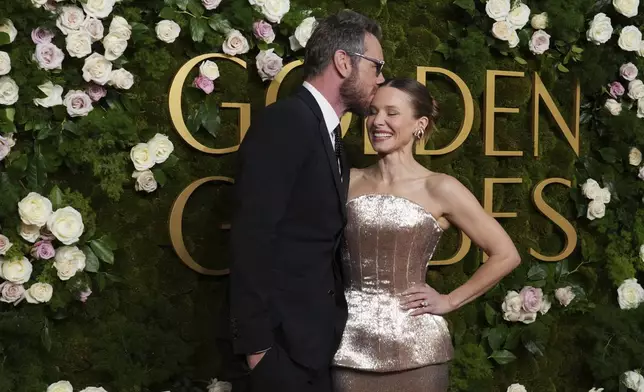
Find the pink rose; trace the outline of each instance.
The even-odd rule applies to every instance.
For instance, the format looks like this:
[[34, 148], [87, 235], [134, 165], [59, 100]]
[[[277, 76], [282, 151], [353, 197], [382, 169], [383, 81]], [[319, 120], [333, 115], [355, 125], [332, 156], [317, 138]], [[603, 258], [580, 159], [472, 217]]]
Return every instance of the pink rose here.
[[32, 41], [36, 44], [51, 43], [52, 40], [54, 36], [53, 32], [49, 30], [44, 28], [39, 27], [35, 29], [33, 29], [31, 35]]
[[632, 81], [635, 80], [638, 74], [638, 70], [636, 66], [634, 64], [629, 62], [624, 64], [620, 67], [620, 74], [624, 79], [628, 81]]
[[78, 298], [81, 302], [85, 303], [90, 295], [92, 294], [92, 290], [88, 287], [83, 291], [78, 294]]
[[202, 0], [202, 4], [206, 10], [212, 10], [217, 8], [221, 2], [221, 0]]
[[256, 38], [262, 40], [267, 43], [272, 43], [275, 38], [275, 34], [271, 25], [263, 20], [258, 20], [253, 25], [253, 32]]
[[261, 51], [256, 57], [256, 64], [259, 74], [263, 81], [272, 80], [281, 70], [283, 66], [283, 59], [273, 52], [273, 48], [265, 51]]
[[94, 84], [91, 84], [86, 91], [86, 92], [89, 96], [93, 102], [96, 102], [107, 95], [107, 90], [102, 86]]
[[64, 52], [55, 45], [51, 43], [43, 43], [37, 45], [34, 57], [38, 64], [41, 69], [49, 70], [58, 69], [62, 68], [62, 63], [65, 57]]
[[51, 242], [47, 241], [39, 241], [34, 244], [30, 253], [34, 258], [44, 260], [49, 260], [55, 256], [55, 251], [53, 246]]
[[541, 288], [535, 288], [530, 286], [526, 286], [520, 291], [520, 295], [522, 302], [522, 307], [526, 312], [531, 313], [536, 313], [541, 309], [543, 300], [543, 294]]
[[614, 81], [614, 82], [608, 85], [609, 89], [609, 95], [614, 98], [618, 98], [622, 96], [625, 92], [625, 88], [624, 87], [620, 82], [616, 81]]
[[201, 76], [196, 77], [193, 83], [194, 86], [200, 89], [206, 93], [207, 94], [211, 94], [214, 90], [214, 82], [204, 76], [200, 75]]
[[0, 299], [1, 302], [10, 303], [17, 305], [24, 299], [25, 290], [22, 284], [16, 284], [6, 281], [0, 285], [1, 294]]
[[55, 13], [57, 9], [57, 4], [58, 0], [48, 0], [46, 4], [42, 5], [45, 10], [52, 12], [50, 13]]

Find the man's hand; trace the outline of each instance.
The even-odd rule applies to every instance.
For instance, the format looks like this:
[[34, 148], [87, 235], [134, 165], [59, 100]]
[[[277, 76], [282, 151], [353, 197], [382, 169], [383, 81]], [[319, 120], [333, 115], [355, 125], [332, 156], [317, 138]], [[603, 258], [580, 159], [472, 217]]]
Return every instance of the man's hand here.
[[263, 358], [267, 352], [269, 350], [260, 353], [247, 355], [247, 361], [248, 365], [252, 371], [255, 368]]

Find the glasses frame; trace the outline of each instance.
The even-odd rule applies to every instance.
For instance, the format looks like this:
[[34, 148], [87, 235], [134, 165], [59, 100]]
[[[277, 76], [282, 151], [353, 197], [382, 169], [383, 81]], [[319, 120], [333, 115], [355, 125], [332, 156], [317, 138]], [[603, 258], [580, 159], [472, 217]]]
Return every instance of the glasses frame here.
[[382, 72], [383, 68], [385, 64], [385, 61], [370, 57], [363, 54], [358, 53], [354, 52], [348, 52], [346, 53], [352, 56], [356, 56], [362, 58], [375, 64], [376, 64], [376, 76], [380, 76]]

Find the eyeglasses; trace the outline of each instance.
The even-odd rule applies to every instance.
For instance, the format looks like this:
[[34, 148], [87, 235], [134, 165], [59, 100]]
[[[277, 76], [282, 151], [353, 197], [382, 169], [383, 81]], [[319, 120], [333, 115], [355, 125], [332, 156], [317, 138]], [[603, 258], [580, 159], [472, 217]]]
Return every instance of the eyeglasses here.
[[375, 64], [376, 66], [376, 76], [380, 75], [385, 64], [385, 61], [370, 57], [359, 53], [351, 52], [346, 52], [350, 55], [359, 57], [369, 61]]

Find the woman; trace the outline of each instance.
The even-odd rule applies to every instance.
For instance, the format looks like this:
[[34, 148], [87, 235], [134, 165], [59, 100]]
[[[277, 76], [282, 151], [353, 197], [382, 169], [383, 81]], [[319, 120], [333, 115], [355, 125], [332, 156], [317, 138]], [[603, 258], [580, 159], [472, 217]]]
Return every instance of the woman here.
[[[448, 361], [452, 358], [453, 349], [447, 324], [442, 316], [469, 303], [490, 289], [520, 263], [518, 252], [507, 234], [498, 223], [485, 212], [475, 197], [457, 180], [450, 176], [430, 171], [422, 166], [414, 159], [412, 151], [416, 142], [423, 142], [437, 115], [436, 104], [423, 85], [412, 79], [393, 79], [384, 83], [374, 97], [367, 120], [370, 140], [380, 158], [375, 165], [361, 170], [352, 170], [349, 188], [348, 216], [343, 253], [343, 263], [347, 279], [346, 294], [349, 310], [349, 317], [340, 347], [334, 359], [334, 386], [336, 392], [363, 392], [414, 391], [445, 392], [448, 388]], [[461, 229], [491, 257], [467, 282], [447, 295], [439, 293], [425, 283], [427, 263], [432, 256], [442, 234], [451, 224]]]

